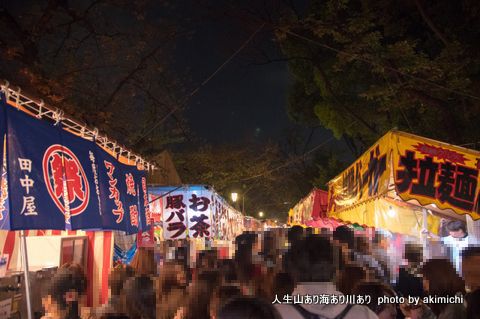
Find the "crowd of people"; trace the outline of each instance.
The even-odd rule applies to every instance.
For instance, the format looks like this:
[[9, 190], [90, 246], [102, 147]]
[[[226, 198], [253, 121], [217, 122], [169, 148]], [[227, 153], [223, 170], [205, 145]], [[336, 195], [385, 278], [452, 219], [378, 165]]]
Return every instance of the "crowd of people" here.
[[71, 264], [62, 266], [50, 282], [42, 299], [45, 311], [43, 319], [114, 318], [147, 319], [277, 319], [327, 318], [332, 319], [393, 319], [400, 318], [423, 319], [479, 319], [480, 313], [480, 247], [470, 246], [461, 251], [462, 269], [461, 276], [449, 259], [433, 259], [424, 261], [423, 247], [413, 242], [406, 243], [403, 262], [398, 264], [389, 259], [388, 238], [378, 231], [372, 239], [355, 234], [349, 226], [340, 226], [334, 232], [322, 231], [316, 235], [314, 230], [295, 226], [288, 229], [279, 228], [261, 232], [245, 232], [235, 239], [235, 253], [232, 258], [225, 258], [215, 249], [204, 250], [198, 253], [194, 264], [190, 259], [187, 247], [180, 240], [172, 255], [170, 249], [163, 249], [161, 262], [156, 261], [153, 249], [139, 248], [130, 265], [117, 265], [112, 269], [109, 280], [110, 296], [107, 304], [86, 314], [82, 311], [85, 300], [87, 282], [81, 266]]

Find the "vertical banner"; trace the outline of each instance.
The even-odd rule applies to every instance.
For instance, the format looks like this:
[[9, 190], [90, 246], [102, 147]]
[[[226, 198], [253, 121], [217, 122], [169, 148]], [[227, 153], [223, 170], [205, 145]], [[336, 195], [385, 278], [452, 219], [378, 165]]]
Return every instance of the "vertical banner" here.
[[61, 230], [94, 229], [121, 230], [132, 234], [149, 227], [151, 220], [149, 216], [147, 186], [145, 172], [139, 170], [134, 166], [124, 165], [99, 147], [95, 142], [87, 140], [62, 129], [61, 123], [54, 124], [29, 115], [12, 107], [2, 105], [5, 116], [1, 117], [0, 122], [5, 121], [7, 153], [2, 170], [2, 175], [0, 201], [0, 228], [13, 230], [28, 229], [52, 229]]
[[187, 208], [185, 194], [184, 192], [174, 192], [165, 196], [163, 213], [163, 217], [164, 239], [182, 239], [186, 238], [187, 234]]
[[137, 247], [141, 247], [152, 248], [155, 246], [155, 241], [154, 236], [155, 238], [154, 232], [154, 228], [150, 226], [150, 229], [146, 231], [142, 231], [138, 232], [137, 237]]
[[211, 192], [206, 190], [185, 190], [171, 193], [165, 196], [163, 203], [164, 204], [163, 215], [164, 239], [182, 239], [188, 236], [192, 238], [209, 238], [213, 235], [211, 227], [212, 220], [211, 217], [213, 207], [211, 197]]
[[149, 207], [153, 222], [156, 223], [160, 223], [162, 220], [162, 215], [163, 199], [164, 198], [159, 195], [157, 195], [149, 194], [148, 199], [149, 197]]
[[61, 145], [50, 146], [45, 153], [44, 158], [44, 179], [50, 194], [54, 194], [53, 197], [57, 206], [58, 210], [64, 212], [67, 229], [92, 229], [97, 228], [101, 220], [100, 199], [100, 190], [98, 186], [98, 171], [96, 165], [95, 151], [96, 146], [94, 142], [82, 139], [61, 129]]
[[221, 240], [232, 240], [245, 229], [243, 215], [232, 208], [223, 198], [213, 191], [204, 186], [195, 185], [172, 191], [172, 187], [168, 187], [152, 188], [150, 195], [152, 199], [158, 196], [162, 196], [162, 207], [163, 235], [164, 239], [205, 238], [213, 238]]
[[100, 194], [101, 206], [100, 211], [102, 212], [103, 228], [108, 229], [123, 230], [130, 234], [136, 233], [141, 229], [147, 229], [151, 222], [149, 214], [148, 205], [145, 174], [137, 171], [131, 167], [120, 163], [113, 157], [103, 152], [98, 152], [99, 174]]
[[4, 229], [5, 225], [8, 225], [9, 222], [5, 213], [7, 209], [6, 205], [8, 196], [7, 178], [6, 161], [6, 106], [6, 99], [4, 95], [0, 93], [0, 229]]
[[[11, 107], [6, 107], [8, 129], [7, 136], [8, 185], [10, 201], [9, 209], [10, 221], [9, 229], [15, 230], [26, 229], [65, 229], [65, 224], [71, 221], [64, 214], [66, 205], [65, 200], [68, 196], [65, 191], [74, 181], [67, 182], [64, 177], [63, 158], [64, 151], [69, 153], [69, 157], [76, 165], [80, 165], [75, 156], [61, 146], [60, 128], [51, 124], [28, 115]], [[83, 199], [77, 201], [79, 214], [84, 212], [86, 200], [85, 175], [79, 175], [79, 190]], [[73, 203], [69, 203], [73, 208]]]
[[381, 195], [387, 193], [390, 181], [391, 165], [391, 147], [390, 142], [392, 133], [389, 133], [383, 137], [346, 170], [329, 182], [329, 205], [328, 212], [332, 213], [345, 210], [369, 200], [376, 198]]
[[192, 191], [187, 195], [189, 196], [188, 203], [189, 201], [188, 210], [188, 222], [189, 236], [193, 238], [208, 238], [212, 236], [211, 229], [211, 207], [211, 191]]

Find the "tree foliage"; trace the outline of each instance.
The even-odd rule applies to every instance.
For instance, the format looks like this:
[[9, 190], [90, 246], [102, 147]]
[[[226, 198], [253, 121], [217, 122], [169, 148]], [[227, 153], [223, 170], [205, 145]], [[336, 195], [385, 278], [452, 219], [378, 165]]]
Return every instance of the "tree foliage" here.
[[[26, 94], [41, 99], [93, 127], [97, 127], [113, 138], [147, 155], [157, 153], [166, 144], [181, 140], [186, 132], [182, 115], [183, 87], [178, 81], [182, 78], [169, 67], [173, 62], [175, 40], [185, 31], [179, 29], [178, 24], [169, 14], [173, 9], [167, 1], [113, 1], [105, 0], [71, 1], [58, 0], [30, 1], [3, 1], [0, 14], [0, 77], [9, 81], [15, 89], [18, 84]], [[153, 125], [158, 125], [157, 129], [151, 129]]]
[[237, 192], [240, 197], [237, 208], [241, 210], [244, 197], [245, 202], [245, 212], [250, 215], [255, 215], [260, 211], [264, 211], [267, 217], [272, 218], [286, 217], [287, 210], [292, 206], [310, 190], [311, 185], [301, 172], [289, 166], [282, 167], [285, 162], [284, 156], [280, 154], [280, 149], [274, 145], [267, 145], [261, 149], [236, 145], [227, 145], [211, 146], [207, 145], [199, 149], [197, 148], [175, 153], [174, 158], [183, 182], [187, 184], [205, 184], [213, 186], [224, 198], [229, 199], [232, 192]]
[[480, 135], [480, 128], [476, 120], [480, 112], [480, 49], [480, 2], [472, 0], [453, 1], [445, 0], [376, 1], [372, 0], [311, 0], [304, 13], [294, 9], [283, 14], [276, 27], [276, 36], [284, 54], [289, 60], [289, 67], [294, 80], [290, 90], [289, 111], [292, 118], [302, 123], [311, 124], [312, 118], [332, 130], [337, 138], [344, 136], [360, 144], [364, 148], [370, 145], [388, 130], [395, 128], [459, 145], [477, 142]]

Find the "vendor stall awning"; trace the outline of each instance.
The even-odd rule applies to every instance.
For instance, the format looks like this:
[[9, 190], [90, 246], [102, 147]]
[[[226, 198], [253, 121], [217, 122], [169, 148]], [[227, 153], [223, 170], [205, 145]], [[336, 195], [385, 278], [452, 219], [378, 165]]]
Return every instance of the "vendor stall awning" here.
[[310, 221], [314, 220], [318, 220], [327, 216], [328, 200], [328, 193], [325, 191], [317, 189], [313, 189], [309, 194], [290, 210], [289, 215], [289, 223], [292, 224], [306, 225]]
[[[464, 220], [465, 215], [469, 215], [475, 220], [480, 219], [478, 204], [480, 192], [479, 184], [480, 152], [397, 131], [391, 131], [384, 136], [346, 170], [329, 182], [329, 216], [376, 227], [382, 227], [393, 231], [418, 235], [417, 231], [421, 226], [421, 208], [426, 208], [437, 215], [442, 215]], [[438, 219], [431, 214], [428, 225], [430, 230], [435, 233]]]

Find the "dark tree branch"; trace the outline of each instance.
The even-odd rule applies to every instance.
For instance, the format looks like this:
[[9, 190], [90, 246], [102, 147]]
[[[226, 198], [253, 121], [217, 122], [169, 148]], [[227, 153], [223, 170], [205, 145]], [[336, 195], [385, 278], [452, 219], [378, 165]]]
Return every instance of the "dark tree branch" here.
[[361, 123], [368, 129], [373, 133], [378, 136], [379, 132], [362, 117], [352, 110], [352, 109], [345, 105], [345, 103], [339, 100], [340, 99], [336, 96], [335, 91], [332, 86], [326, 75], [323, 71], [319, 66], [320, 65], [315, 65], [316, 69], [319, 71], [322, 76], [323, 80], [325, 81], [325, 85], [331, 96], [333, 97], [337, 104], [339, 106], [343, 109], [349, 114]]
[[418, 10], [421, 16], [424, 21], [434, 33], [442, 42], [446, 47], [448, 43], [448, 42], [445, 37], [435, 25], [433, 22], [426, 13], [421, 5], [420, 0], [415, 0], [415, 3]]
[[20, 60], [24, 63], [29, 64], [33, 64], [38, 58], [38, 50], [37, 45], [32, 39], [32, 35], [24, 29], [10, 13], [6, 9], [2, 7], [0, 10], [0, 20], [4, 21], [9, 31], [15, 34], [15, 35], [20, 41], [23, 47], [23, 52], [20, 56]]

